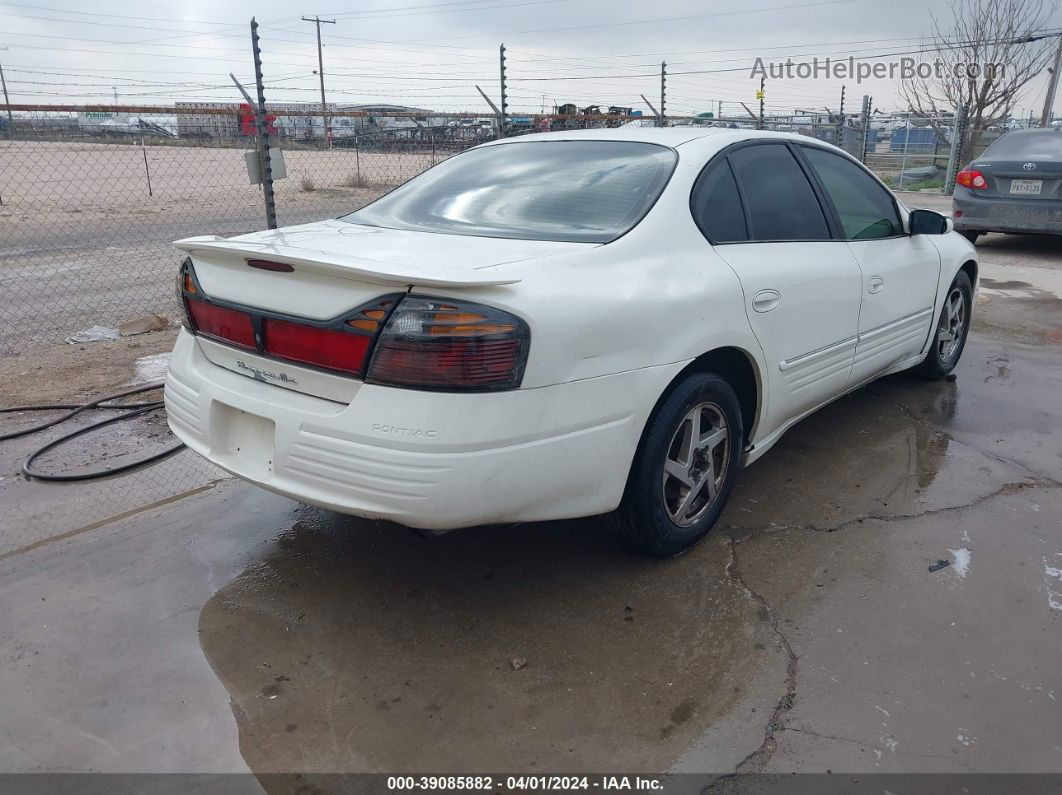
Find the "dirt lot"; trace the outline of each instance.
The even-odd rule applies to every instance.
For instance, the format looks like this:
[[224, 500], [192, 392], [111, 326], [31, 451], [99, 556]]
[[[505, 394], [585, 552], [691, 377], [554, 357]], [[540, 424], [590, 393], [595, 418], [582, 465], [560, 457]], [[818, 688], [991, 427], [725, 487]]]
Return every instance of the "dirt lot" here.
[[[112, 325], [151, 312], [173, 313], [173, 279], [179, 259], [171, 241], [199, 234], [232, 235], [266, 228], [261, 190], [248, 182], [242, 150], [167, 146], [141, 147], [109, 144], [13, 142], [0, 142], [0, 319], [6, 331], [0, 340], [0, 356], [58, 342], [92, 324]], [[293, 151], [287, 155], [288, 177], [275, 183], [278, 224], [287, 225], [324, 219], [350, 212], [430, 166], [442, 153], [384, 153], [338, 149], [329, 152]]]
[[[1062, 638], [1062, 266], [1053, 242], [990, 235], [980, 247], [983, 278], [973, 333], [953, 383], [890, 377], [840, 401], [793, 428], [773, 451], [744, 473], [715, 533], [688, 555], [665, 563], [631, 557], [589, 520], [470, 530], [435, 538], [298, 505], [225, 477], [186, 452], [134, 476], [74, 487], [24, 482], [13, 475], [24, 445], [0, 446], [0, 693], [0, 771], [252, 771], [260, 777], [237, 779], [250, 792], [331, 791], [326, 780], [266, 778], [267, 772], [431, 771], [817, 772], [851, 780], [884, 772], [1045, 773], [1062, 770], [1059, 740]], [[124, 342], [54, 348], [38, 361], [6, 359], [0, 372], [7, 401], [84, 394], [137, 379], [136, 359], [165, 351], [166, 333]], [[99, 373], [78, 366], [87, 356], [102, 362]], [[930, 573], [938, 558], [952, 565]]]

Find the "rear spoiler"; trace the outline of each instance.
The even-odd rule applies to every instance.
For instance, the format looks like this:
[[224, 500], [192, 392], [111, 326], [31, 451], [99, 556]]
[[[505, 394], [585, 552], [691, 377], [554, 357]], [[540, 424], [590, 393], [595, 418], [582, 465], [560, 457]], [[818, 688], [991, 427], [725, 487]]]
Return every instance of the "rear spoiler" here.
[[519, 277], [504, 276], [487, 269], [450, 269], [433, 266], [429, 269], [397, 263], [387, 263], [365, 258], [347, 257], [311, 249], [250, 242], [239, 242], [216, 236], [198, 236], [175, 241], [173, 245], [180, 250], [192, 255], [220, 255], [224, 260], [258, 258], [290, 265], [299, 270], [359, 281], [387, 285], [410, 285], [448, 287], [476, 287], [514, 284], [520, 281]]

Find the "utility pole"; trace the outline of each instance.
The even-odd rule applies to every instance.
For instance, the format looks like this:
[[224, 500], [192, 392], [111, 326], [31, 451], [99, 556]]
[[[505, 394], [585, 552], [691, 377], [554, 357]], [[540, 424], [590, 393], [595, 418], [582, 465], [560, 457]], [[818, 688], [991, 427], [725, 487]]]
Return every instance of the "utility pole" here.
[[500, 90], [499, 129], [499, 138], [506, 138], [507, 110], [507, 94], [505, 45], [502, 43], [499, 48]]
[[763, 130], [764, 126], [764, 112], [765, 90], [765, 76], [761, 75], [760, 86], [757, 95], [759, 102], [759, 114], [757, 126], [757, 129]]
[[660, 93], [659, 124], [660, 128], [666, 126], [666, 62], [661, 62], [661, 88]]
[[[10, 107], [10, 103], [6, 83], [3, 73], [2, 64], [0, 64], [0, 84], [2, 84], [5, 104], [7, 108], [8, 125], [7, 126], [7, 137], [11, 140], [13, 137], [13, 128], [14, 130], [13, 115]], [[2, 48], [6, 50], [8, 48]]]
[[1059, 73], [1062, 68], [1062, 35], [1059, 35], [1057, 48], [1052, 72], [1050, 77], [1040, 122], [1040, 128], [1046, 128], [1050, 125], [1052, 111], [1054, 104], [1059, 77]]
[[336, 24], [336, 20], [321, 20], [317, 15], [313, 19], [304, 16], [301, 20], [315, 23], [316, 31], [319, 66], [318, 72], [320, 81], [321, 104], [322, 118], [324, 133], [330, 149], [332, 142], [332, 138], [330, 126], [330, 119], [327, 114], [324, 76], [322, 43], [320, 26], [322, 23], [331, 24]]
[[844, 140], [844, 130], [845, 124], [844, 107], [845, 101], [846, 87], [843, 83], [841, 91], [839, 115], [836, 140], [835, 142], [837, 146], [842, 147]]

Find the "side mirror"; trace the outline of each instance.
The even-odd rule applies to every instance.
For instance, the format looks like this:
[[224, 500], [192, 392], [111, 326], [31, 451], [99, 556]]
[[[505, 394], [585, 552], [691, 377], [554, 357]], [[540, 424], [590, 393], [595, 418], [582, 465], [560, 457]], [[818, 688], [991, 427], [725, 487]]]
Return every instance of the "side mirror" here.
[[908, 220], [911, 235], [925, 234], [932, 235], [940, 235], [948, 233], [953, 227], [951, 219], [935, 211], [923, 209], [912, 210]]

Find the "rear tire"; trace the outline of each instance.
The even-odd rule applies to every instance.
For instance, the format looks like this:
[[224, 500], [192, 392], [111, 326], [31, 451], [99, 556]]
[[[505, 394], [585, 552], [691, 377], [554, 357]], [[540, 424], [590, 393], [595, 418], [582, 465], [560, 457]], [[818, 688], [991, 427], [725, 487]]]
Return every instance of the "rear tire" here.
[[971, 244], [976, 245], [976, 241], [983, 233], [979, 231], [962, 231], [960, 234], [968, 240]]
[[964, 349], [972, 318], [972, 287], [969, 277], [965, 271], [959, 271], [946, 294], [940, 314], [932, 332], [933, 336], [930, 349], [925, 359], [913, 370], [917, 374], [928, 379], [938, 379], [950, 373], [958, 363]]
[[657, 408], [648, 423], [632, 466], [622, 504], [606, 520], [611, 530], [642, 552], [657, 557], [670, 557], [683, 553], [710, 531], [722, 512], [734, 483], [744, 437], [740, 405], [734, 390], [726, 380], [712, 373], [693, 373], [674, 386]]

